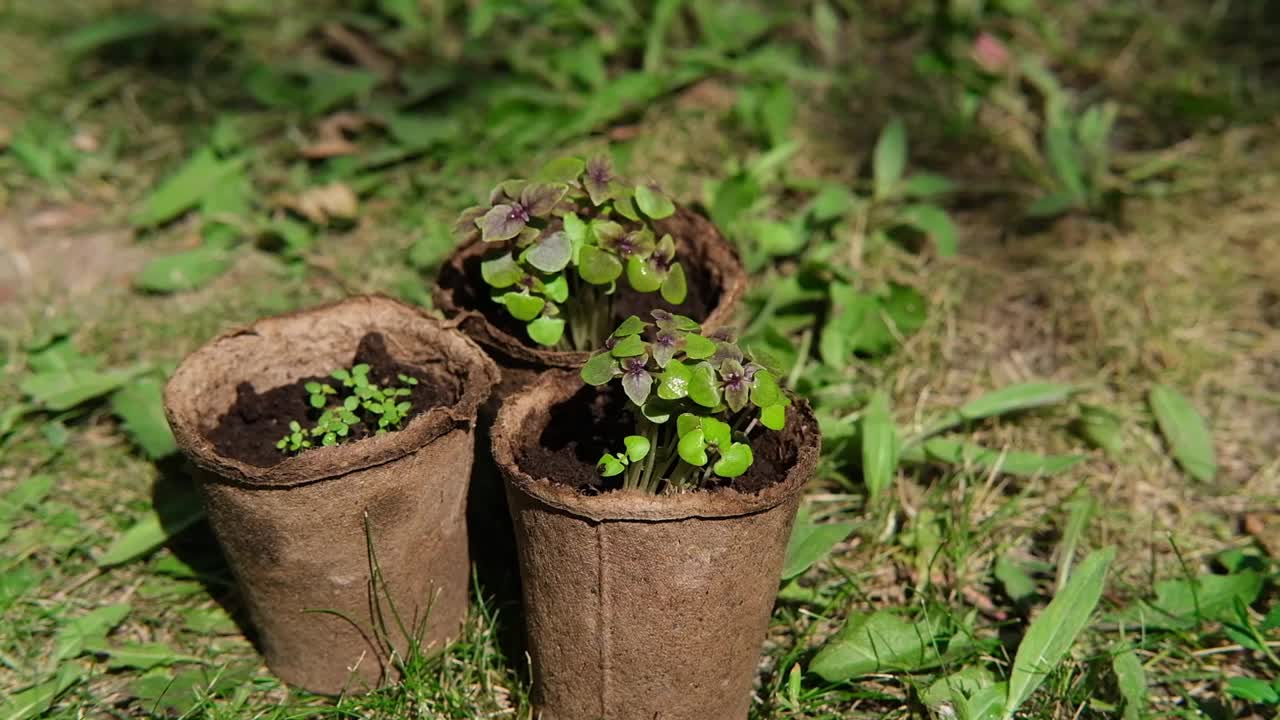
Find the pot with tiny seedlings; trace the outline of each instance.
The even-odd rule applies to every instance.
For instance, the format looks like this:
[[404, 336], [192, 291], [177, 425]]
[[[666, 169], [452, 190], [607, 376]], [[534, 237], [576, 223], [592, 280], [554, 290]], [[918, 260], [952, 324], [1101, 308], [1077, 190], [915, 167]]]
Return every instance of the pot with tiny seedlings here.
[[411, 307], [382, 296], [359, 296], [334, 304], [264, 319], [216, 338], [184, 359], [165, 387], [165, 411], [179, 446], [192, 462], [211, 525], [236, 580], [269, 667], [286, 683], [320, 694], [360, 693], [396, 678], [411, 650], [437, 648], [458, 635], [467, 612], [470, 567], [465, 509], [478, 410], [498, 380], [498, 370], [482, 349], [458, 330]]
[[671, 717], [740, 720], [748, 715], [752, 686], [800, 493], [815, 469], [821, 440], [810, 406], [780, 386], [777, 374], [746, 353], [724, 331], [708, 332], [692, 318], [656, 308], [644, 320], [632, 315], [615, 328], [579, 371], [550, 371], [502, 404], [493, 431], [493, 453], [504, 476], [517, 542], [536, 704], [543, 717], [553, 720]]

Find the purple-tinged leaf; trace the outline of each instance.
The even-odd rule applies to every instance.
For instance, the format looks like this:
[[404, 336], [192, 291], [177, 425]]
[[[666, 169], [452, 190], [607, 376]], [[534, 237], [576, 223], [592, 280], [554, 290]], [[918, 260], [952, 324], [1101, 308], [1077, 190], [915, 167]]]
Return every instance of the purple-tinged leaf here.
[[547, 273], [553, 273], [558, 272], [568, 265], [572, 254], [571, 241], [565, 232], [560, 231], [551, 234], [529, 250], [526, 256], [526, 260], [537, 269]]
[[625, 228], [617, 222], [612, 221], [596, 220], [591, 223], [590, 227], [591, 233], [595, 238], [595, 244], [600, 247], [612, 249], [619, 243], [626, 234]]
[[494, 205], [514, 202], [518, 200], [523, 189], [527, 182], [519, 179], [514, 179], [502, 182], [495, 186], [491, 192], [489, 201], [490, 205]]
[[593, 205], [599, 206], [611, 197], [611, 185], [614, 178], [610, 159], [604, 155], [597, 155], [587, 161], [583, 178], [583, 184], [589, 195]]
[[[742, 351], [728, 339], [717, 343], [716, 351], [711, 360], [712, 363], [718, 367], [726, 360], [732, 360], [741, 363], [744, 358]], [[727, 332], [724, 329], [713, 333], [713, 339], [717, 336]]]
[[519, 204], [526, 209], [527, 213], [533, 217], [547, 217], [568, 191], [567, 185], [556, 183], [527, 184], [521, 193]]
[[660, 331], [655, 337], [651, 345], [653, 356], [659, 367], [666, 367], [675, 355], [683, 346], [683, 339], [677, 331]]
[[469, 243], [480, 237], [480, 228], [478, 223], [488, 210], [486, 206], [473, 206], [462, 211], [455, 222], [452, 230], [454, 238], [460, 243]]
[[508, 240], [518, 235], [526, 226], [529, 219], [528, 213], [518, 204], [499, 204], [490, 209], [483, 217], [481, 222], [482, 238], [485, 242], [492, 242]]
[[650, 394], [653, 378], [646, 368], [646, 358], [641, 357], [627, 359], [623, 361], [623, 372], [622, 383], [624, 391], [629, 399], [637, 406], [643, 406]]
[[746, 377], [745, 369], [737, 360], [727, 359], [720, 364], [720, 375], [723, 385], [724, 401], [733, 412], [738, 412], [748, 404], [751, 387], [751, 384]]

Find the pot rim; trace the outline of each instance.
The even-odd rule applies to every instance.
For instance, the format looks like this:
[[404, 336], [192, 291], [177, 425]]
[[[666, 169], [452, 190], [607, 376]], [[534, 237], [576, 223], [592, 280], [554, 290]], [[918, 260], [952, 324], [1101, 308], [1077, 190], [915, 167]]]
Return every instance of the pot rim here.
[[[480, 405], [487, 400], [500, 377], [497, 367], [480, 346], [456, 328], [456, 324], [429, 316], [421, 309], [377, 293], [351, 296], [344, 299], [259, 319], [247, 326], [223, 332], [185, 357], [164, 385], [164, 412], [180, 449], [199, 468], [209, 471], [215, 481], [255, 488], [286, 488], [322, 481], [397, 460], [458, 428], [473, 425]], [[197, 396], [226, 384], [207, 380], [206, 366], [231, 353], [243, 352], [260, 344], [305, 342], [305, 336], [311, 329], [329, 322], [353, 325], [374, 314], [395, 315], [404, 323], [420, 323], [450, 375], [458, 379], [462, 393], [452, 405], [433, 407], [413, 418], [403, 429], [347, 444], [313, 448], [268, 467], [258, 467], [219, 453], [203, 431], [201, 422], [205, 417]], [[246, 381], [253, 376], [247, 374], [234, 382]], [[395, 343], [387, 337], [393, 356]], [[401, 358], [405, 364], [422, 366]]]
[[[492, 323], [479, 309], [466, 307], [461, 303], [456, 290], [441, 283], [438, 276], [433, 291], [433, 301], [443, 314], [456, 320], [468, 334], [490, 350], [512, 361], [545, 368], [578, 368], [591, 356], [591, 351], [562, 351], [537, 349]], [[701, 226], [706, 232], [696, 233], [693, 238], [680, 237], [681, 242], [692, 242], [701, 247], [701, 254], [721, 255], [725, 261], [708, 267], [720, 284], [720, 296], [709, 314], [699, 322], [708, 333], [725, 326], [733, 317], [747, 284], [747, 275], [737, 250], [710, 220], [683, 206], [677, 206], [677, 216]], [[487, 252], [492, 244], [478, 239], [455, 249], [441, 267], [452, 267], [460, 273], [464, 261]]]
[[492, 452], [508, 487], [551, 508], [595, 522], [619, 521], [666, 522], [693, 519], [723, 519], [755, 514], [771, 509], [800, 493], [813, 474], [819, 456], [821, 436], [812, 408], [805, 399], [792, 395], [802, 428], [795, 461], [787, 470], [783, 479], [754, 494], [743, 493], [729, 488], [668, 495], [653, 495], [637, 490], [616, 490], [598, 495], [582, 495], [569, 486], [556, 483], [547, 478], [534, 478], [518, 466], [517, 455], [519, 449], [547, 424], [538, 414], [585, 386], [577, 372], [552, 369], [541, 373], [527, 389], [507, 399], [498, 412], [492, 436]]

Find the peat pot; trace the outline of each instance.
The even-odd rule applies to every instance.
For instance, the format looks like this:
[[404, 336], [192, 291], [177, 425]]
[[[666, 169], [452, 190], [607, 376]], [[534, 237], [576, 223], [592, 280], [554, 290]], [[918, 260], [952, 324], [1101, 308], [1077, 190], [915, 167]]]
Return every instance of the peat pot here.
[[[802, 489], [814, 472], [821, 438], [810, 406], [795, 398], [777, 446], [776, 474], [751, 494], [727, 488], [663, 496], [618, 490], [589, 495], [554, 479], [526, 471], [532, 446], [548, 447], [551, 425], [574, 415], [561, 410], [599, 391], [585, 387], [575, 373], [552, 371], [503, 404], [493, 429], [493, 455], [503, 474], [517, 542], [536, 704], [546, 720], [742, 720], [747, 717], [760, 652], [779, 584], [784, 555]], [[582, 454], [577, 461], [591, 467], [595, 460]]]
[[[396, 663], [416, 641], [423, 648], [437, 648], [458, 635], [467, 611], [469, 564], [465, 510], [477, 412], [498, 380], [497, 368], [474, 342], [455, 329], [395, 300], [379, 296], [359, 296], [333, 304], [266, 319], [219, 336], [184, 359], [165, 387], [165, 411], [179, 445], [194, 466], [211, 525], [237, 583], [269, 668], [288, 684], [322, 694], [362, 692], [397, 678]], [[357, 362], [371, 362], [371, 375], [414, 375], [419, 381], [413, 390], [413, 416], [398, 430], [286, 457], [274, 443], [288, 431], [282, 405], [307, 402], [300, 384]]]

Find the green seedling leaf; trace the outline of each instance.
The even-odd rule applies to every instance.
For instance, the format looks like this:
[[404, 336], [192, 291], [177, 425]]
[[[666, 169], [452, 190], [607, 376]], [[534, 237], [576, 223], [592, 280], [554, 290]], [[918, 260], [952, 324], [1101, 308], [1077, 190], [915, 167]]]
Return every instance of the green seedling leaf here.
[[133, 278], [133, 285], [140, 290], [155, 293], [169, 293], [194, 290], [204, 286], [227, 271], [232, 263], [232, 256], [223, 248], [211, 245], [153, 258]]
[[680, 305], [685, 301], [687, 294], [687, 282], [685, 273], [681, 264], [677, 263], [671, 267], [662, 283], [660, 291], [662, 298], [673, 305]]
[[788, 580], [803, 574], [817, 561], [827, 556], [836, 545], [846, 539], [857, 526], [853, 523], [814, 523], [807, 508], [802, 508], [797, 514], [786, 552], [782, 575], [782, 580]]
[[709, 446], [716, 447], [722, 451], [729, 446], [732, 441], [732, 429], [728, 424], [713, 417], [701, 417], [700, 426], [703, 431], [706, 442]]
[[905, 178], [900, 187], [901, 193], [907, 197], [926, 199], [952, 192], [956, 185], [948, 179], [939, 175], [928, 173], [918, 173]]
[[722, 444], [721, 457], [713, 466], [713, 472], [720, 477], [729, 478], [739, 477], [747, 471], [753, 462], [752, 450], [748, 444], [736, 442], [726, 448]]
[[555, 273], [560, 271], [569, 264], [572, 257], [572, 243], [566, 232], [556, 232], [543, 239], [540, 243], [531, 247], [526, 257], [529, 263], [539, 270], [548, 273]]
[[509, 287], [519, 282], [524, 276], [524, 272], [520, 268], [516, 260], [509, 252], [501, 256], [485, 261], [481, 263], [481, 272], [485, 283], [492, 287], [499, 289]]
[[524, 293], [508, 292], [501, 296], [501, 303], [506, 306], [512, 317], [527, 323], [537, 317], [542, 311], [546, 304], [545, 299]]
[[929, 458], [960, 467], [968, 466], [983, 470], [993, 470], [1016, 476], [1045, 476], [1057, 474], [1073, 466], [1082, 460], [1084, 456], [1070, 455], [1049, 456], [1017, 451], [1000, 452], [976, 445], [947, 438], [932, 438], [925, 442], [924, 450]]
[[118, 603], [97, 608], [82, 616], [71, 620], [61, 627], [55, 635], [53, 656], [54, 660], [67, 660], [77, 657], [86, 650], [89, 645], [96, 641], [103, 641], [108, 633], [123, 621], [132, 609], [128, 603]]
[[701, 416], [690, 413], [681, 413], [677, 418], [677, 436], [682, 438], [692, 431], [701, 429]]
[[1009, 683], [1005, 715], [1006, 720], [1012, 718], [1015, 712], [1032, 694], [1065, 656], [1079, 634], [1085, 627], [1102, 594], [1109, 566], [1115, 555], [1115, 547], [1092, 552], [1079, 564], [1066, 584], [1043, 611], [1030, 625], [1016, 653]]
[[878, 497], [891, 487], [897, 469], [898, 435], [889, 408], [888, 396], [882, 391], [875, 391], [864, 413], [862, 421], [861, 445], [862, 465], [865, 483], [872, 498]]
[[1176, 461], [1192, 477], [1203, 482], [1211, 481], [1216, 476], [1217, 468], [1213, 440], [1206, 422], [1189, 400], [1172, 388], [1157, 384], [1149, 393], [1149, 403], [1161, 432], [1164, 436]]
[[120, 565], [149, 554], [169, 540], [204, 518], [205, 513], [203, 505], [197, 493], [191, 488], [182, 487], [176, 492], [166, 495], [154, 510], [118, 537], [97, 560], [98, 566], [104, 568]]
[[713, 341], [701, 335], [691, 333], [685, 337], [685, 346], [684, 350], [687, 357], [693, 360], [703, 360], [714, 356], [716, 351], [716, 343]]
[[1204, 574], [1194, 579], [1167, 580], [1155, 583], [1155, 600], [1142, 600], [1118, 615], [1119, 619], [1153, 630], [1185, 630], [1194, 628], [1203, 622], [1231, 619], [1237, 601], [1249, 605], [1259, 597], [1263, 586], [1263, 576], [1256, 571], [1246, 570], [1241, 572], [1225, 575]]
[[619, 338], [636, 335], [642, 333], [646, 328], [649, 325], [635, 315], [631, 315], [626, 318], [612, 334], [614, 336]]
[[629, 258], [626, 266], [628, 282], [632, 288], [638, 292], [647, 293], [657, 291], [662, 285], [664, 279], [658, 270], [646, 260], [634, 255]]
[[959, 413], [965, 419], [969, 421], [1058, 404], [1070, 398], [1078, 390], [1074, 385], [1037, 381], [1006, 386], [986, 394], [961, 406]]
[[82, 672], [78, 666], [68, 663], [60, 666], [54, 678], [14, 694], [0, 705], [0, 716], [10, 720], [31, 720], [43, 716], [60, 696], [82, 679]]
[[87, 401], [109, 394], [130, 381], [139, 371], [110, 370], [101, 372], [85, 369], [72, 369], [63, 371], [38, 372], [27, 377], [20, 384], [20, 389], [42, 408], [56, 412], [68, 410]]
[[177, 451], [177, 446], [164, 413], [161, 381], [154, 378], [147, 377], [138, 379], [118, 390], [111, 397], [112, 409], [135, 444], [152, 460], [163, 458]]
[[569, 183], [577, 180], [585, 169], [586, 165], [584, 161], [575, 157], [562, 157], [548, 163], [539, 171], [533, 180], [545, 183]]
[[205, 196], [230, 176], [243, 170], [244, 161], [239, 159], [221, 160], [212, 148], [207, 147], [199, 150], [181, 167], [146, 197], [137, 211], [131, 216], [130, 221], [137, 228], [153, 227], [168, 222], [198, 205]]
[[689, 384], [692, 377], [692, 372], [688, 366], [674, 360], [668, 363], [659, 377], [660, 382], [657, 393], [660, 398], [666, 400], [676, 400], [687, 397]]
[[709, 408], [713, 408], [720, 404], [721, 394], [714, 368], [709, 363], [701, 362], [694, 366], [692, 377], [689, 384], [689, 396], [696, 404]]
[[613, 356], [608, 352], [601, 352], [592, 356], [584, 365], [580, 372], [582, 379], [587, 383], [594, 386], [605, 385], [614, 378], [614, 373], [617, 363]]
[[527, 324], [527, 331], [530, 338], [542, 345], [550, 347], [556, 345], [563, 335], [565, 324], [563, 319], [543, 316]]
[[614, 282], [622, 275], [623, 266], [617, 257], [592, 245], [584, 245], [580, 251], [579, 273], [583, 280], [593, 285], [608, 285]]
[[903, 209], [899, 218], [901, 222], [929, 236], [935, 245], [937, 253], [940, 257], [950, 257], [956, 255], [958, 248], [958, 233], [955, 225], [948, 213], [940, 207], [933, 205], [913, 205]]
[[646, 353], [646, 345], [640, 335], [627, 335], [616, 342], [611, 352], [612, 356], [618, 358], [637, 357]]
[[760, 421], [762, 425], [772, 430], [779, 431], [785, 427], [786, 411], [786, 404], [776, 404], [761, 409]]
[[597, 464], [597, 471], [604, 477], [611, 477], [622, 474], [626, 469], [626, 465], [617, 457], [611, 454], [605, 453]]
[[1229, 678], [1226, 684], [1226, 691], [1231, 696], [1252, 703], [1265, 704], [1269, 705], [1280, 704], [1280, 691], [1275, 687], [1260, 679], [1244, 677]]
[[906, 130], [902, 120], [894, 118], [882, 131], [875, 146], [873, 158], [874, 193], [876, 198], [885, 198], [892, 194], [903, 174], [906, 165], [907, 143]]
[[912, 623], [889, 611], [878, 611], [870, 614], [860, 613], [851, 616], [841, 630], [818, 651], [808, 669], [829, 682], [838, 682], [880, 672], [914, 672], [931, 668], [967, 655], [973, 648], [964, 634], [955, 635], [943, 650], [937, 636], [939, 624], [926, 617]]
[[567, 277], [562, 273], [554, 275], [552, 278], [543, 281], [542, 292], [545, 296], [553, 302], [560, 303], [566, 302], [569, 296], [569, 289]]
[[699, 429], [692, 430], [681, 436], [677, 449], [681, 458], [686, 462], [697, 467], [704, 467], [708, 461], [708, 456], [706, 450], [706, 442], [703, 430]]
[[623, 439], [627, 457], [630, 462], [637, 462], [644, 459], [650, 451], [651, 447], [651, 443], [646, 437], [640, 436], [628, 436]]
[[825, 184], [807, 205], [806, 211], [812, 223], [818, 225], [825, 225], [841, 219], [853, 210], [857, 203], [857, 199], [849, 189], [841, 185]]
[[636, 204], [640, 211], [650, 218], [657, 220], [666, 218], [674, 214], [675, 208], [671, 200], [661, 193], [646, 185], [636, 185], [634, 199]]
[[1136, 654], [1131, 648], [1112, 657], [1112, 668], [1116, 678], [1117, 686], [1124, 701], [1124, 720], [1141, 720], [1146, 711], [1147, 682], [1144, 669]]

